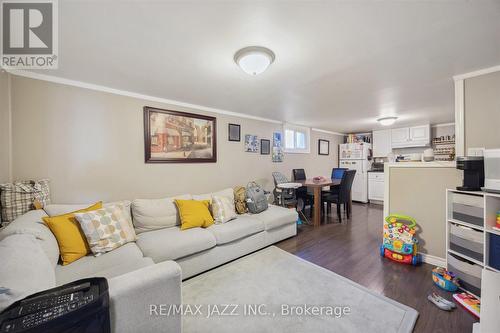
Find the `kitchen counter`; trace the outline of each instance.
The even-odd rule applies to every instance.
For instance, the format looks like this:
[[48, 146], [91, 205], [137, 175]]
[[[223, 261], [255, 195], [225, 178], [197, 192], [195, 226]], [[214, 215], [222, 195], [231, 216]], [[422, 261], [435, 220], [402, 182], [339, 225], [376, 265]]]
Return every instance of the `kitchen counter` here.
[[408, 168], [406, 167], [415, 168], [456, 168], [456, 162], [454, 161], [433, 161], [431, 162], [403, 162], [385, 163], [384, 165], [385, 169], [393, 167], [400, 168]]

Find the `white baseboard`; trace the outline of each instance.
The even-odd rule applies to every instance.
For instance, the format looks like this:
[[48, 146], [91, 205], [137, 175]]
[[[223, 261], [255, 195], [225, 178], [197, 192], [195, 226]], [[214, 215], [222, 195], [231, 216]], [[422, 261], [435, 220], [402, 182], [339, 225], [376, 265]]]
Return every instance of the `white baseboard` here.
[[423, 253], [419, 253], [422, 257], [422, 261], [425, 263], [437, 266], [446, 267], [446, 260], [443, 258]]

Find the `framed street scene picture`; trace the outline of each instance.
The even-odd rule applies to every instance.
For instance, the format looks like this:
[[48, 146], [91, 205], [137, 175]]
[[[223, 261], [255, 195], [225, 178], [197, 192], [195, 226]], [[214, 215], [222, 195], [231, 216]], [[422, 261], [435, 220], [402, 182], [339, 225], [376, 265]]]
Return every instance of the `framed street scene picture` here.
[[145, 160], [146, 163], [194, 163], [217, 162], [216, 137], [216, 118], [214, 117], [183, 112], [155, 108], [145, 106], [144, 111]]

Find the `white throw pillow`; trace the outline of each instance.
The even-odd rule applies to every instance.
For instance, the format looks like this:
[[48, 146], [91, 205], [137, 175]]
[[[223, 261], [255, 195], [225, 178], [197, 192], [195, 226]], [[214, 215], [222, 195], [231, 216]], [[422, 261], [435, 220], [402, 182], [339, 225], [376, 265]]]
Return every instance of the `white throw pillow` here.
[[216, 224], [220, 224], [225, 223], [237, 217], [236, 210], [235, 212], [234, 202], [225, 196], [220, 196], [214, 195], [216, 196], [212, 196], [211, 208], [213, 217]]
[[74, 214], [80, 225], [87, 239], [90, 248], [92, 252], [96, 256], [110, 251], [136, 239], [135, 231], [134, 231], [131, 220], [127, 214], [123, 205], [114, 205], [93, 211]]
[[1, 260], [0, 275], [0, 287], [2, 287], [0, 294], [0, 311], [1, 311], [16, 301], [37, 292], [55, 287], [56, 283], [54, 269], [48, 258], [40, 245], [40, 241], [36, 239], [34, 235], [26, 234], [14, 234], [7, 237], [0, 242], [0, 256]]

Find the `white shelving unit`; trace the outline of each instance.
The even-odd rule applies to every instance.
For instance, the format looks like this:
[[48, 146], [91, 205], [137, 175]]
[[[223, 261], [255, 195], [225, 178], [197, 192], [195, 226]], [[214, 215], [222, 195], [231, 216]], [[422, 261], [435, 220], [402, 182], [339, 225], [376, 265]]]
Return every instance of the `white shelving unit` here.
[[[446, 203], [447, 207], [446, 214], [446, 248], [447, 254], [446, 259], [448, 268], [449, 255], [453, 255], [481, 267], [481, 269], [485, 269], [496, 272], [500, 272], [500, 270], [490, 266], [489, 264], [490, 256], [490, 234], [500, 235], [500, 231], [491, 228], [496, 225], [496, 214], [500, 209], [500, 194], [489, 193], [480, 191], [476, 192], [455, 190], [456, 189], [448, 189], [446, 195]], [[483, 239], [483, 260], [479, 260], [470, 256], [450, 248], [450, 229], [452, 224], [469, 228], [477, 232], [482, 233]], [[452, 197], [454, 193], [476, 197], [477, 201], [480, 196], [484, 209], [484, 211], [481, 224], [479, 225], [454, 218], [453, 213], [453, 199]]]

